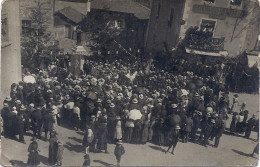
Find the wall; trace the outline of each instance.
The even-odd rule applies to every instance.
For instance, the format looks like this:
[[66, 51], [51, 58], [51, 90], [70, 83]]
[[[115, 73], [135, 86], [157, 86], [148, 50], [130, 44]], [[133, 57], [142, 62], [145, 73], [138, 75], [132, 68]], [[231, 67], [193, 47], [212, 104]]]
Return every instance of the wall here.
[[[254, 44], [250, 44], [252, 39], [247, 37], [248, 33], [247, 33], [249, 29], [248, 26], [254, 17], [256, 13], [251, 11], [255, 8], [257, 4], [248, 0], [245, 0], [244, 2], [239, 9], [243, 8], [247, 11], [249, 11], [247, 16], [246, 16], [242, 18], [226, 17], [225, 19], [212, 19], [217, 21], [216, 29], [215, 30], [213, 38], [214, 37], [218, 38], [221, 37], [225, 37], [224, 49], [229, 52], [229, 56], [236, 56], [242, 52], [250, 46], [248, 45], [252, 45]], [[194, 13], [192, 9], [194, 4], [203, 4], [204, 0], [186, 0], [185, 8], [183, 18], [186, 22], [186, 24], [182, 26], [180, 36], [182, 38], [184, 38], [185, 33], [188, 28], [192, 26], [199, 26], [202, 18], [209, 19], [211, 19], [208, 14]], [[216, 3], [211, 5], [218, 7], [230, 8], [229, 0], [216, 0]], [[250, 35], [252, 36], [257, 36], [257, 32]]]
[[8, 36], [8, 42], [2, 42], [1, 45], [1, 89], [0, 108], [1, 108], [3, 103], [2, 103], [5, 98], [5, 97], [10, 95], [10, 87], [12, 83], [18, 83], [21, 79], [21, 62], [20, 41], [20, 30], [19, 9], [19, 0], [8, 0], [3, 3], [2, 10], [2, 18], [5, 14], [8, 20], [7, 22]]
[[[179, 38], [180, 24], [185, 3], [185, 0], [154, 0], [153, 3], [152, 7], [150, 20], [149, 24], [147, 40], [146, 45], [146, 49], [149, 51], [154, 51], [163, 50], [164, 48], [164, 42], [166, 43], [168, 48], [171, 49], [177, 45]], [[168, 23], [170, 20], [171, 11], [173, 8], [173, 14], [172, 25], [170, 26], [169, 27]]]

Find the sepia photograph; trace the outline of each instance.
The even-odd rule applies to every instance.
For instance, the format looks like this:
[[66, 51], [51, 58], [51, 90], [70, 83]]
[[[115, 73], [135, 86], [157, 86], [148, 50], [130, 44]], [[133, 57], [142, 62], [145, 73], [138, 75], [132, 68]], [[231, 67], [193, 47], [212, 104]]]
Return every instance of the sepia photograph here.
[[260, 43], [260, 0], [1, 0], [1, 39], [0, 88], [0, 166], [31, 167], [52, 167], [129, 166], [259, 166], [259, 101]]

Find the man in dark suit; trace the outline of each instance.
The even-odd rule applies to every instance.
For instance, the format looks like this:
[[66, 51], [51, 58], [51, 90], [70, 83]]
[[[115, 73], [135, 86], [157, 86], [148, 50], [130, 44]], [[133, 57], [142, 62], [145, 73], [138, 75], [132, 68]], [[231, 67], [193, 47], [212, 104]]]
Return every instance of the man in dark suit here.
[[38, 106], [31, 114], [31, 121], [33, 133], [33, 134], [35, 137], [37, 133], [39, 139], [40, 138], [41, 138], [42, 121], [42, 114], [41, 107]]
[[249, 139], [249, 138], [251, 134], [252, 129], [255, 127], [256, 123], [255, 115], [254, 115], [248, 120], [245, 132], [245, 138]]

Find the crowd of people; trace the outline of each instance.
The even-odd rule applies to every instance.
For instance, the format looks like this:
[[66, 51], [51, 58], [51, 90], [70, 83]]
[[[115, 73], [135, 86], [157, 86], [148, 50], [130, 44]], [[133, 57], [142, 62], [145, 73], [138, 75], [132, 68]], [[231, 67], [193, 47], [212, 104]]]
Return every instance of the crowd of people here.
[[[24, 136], [28, 131], [32, 130], [34, 137], [42, 138], [47, 141], [49, 139], [51, 149], [62, 153], [63, 148], [58, 146], [63, 143], [55, 138], [56, 130], [55, 126], [61, 126], [73, 128], [84, 131], [83, 145], [87, 152], [103, 152], [108, 153], [107, 144], [112, 143], [120, 145], [121, 143], [144, 144], [151, 142], [159, 145], [168, 146], [166, 153], [172, 148], [173, 155], [179, 138], [185, 143], [190, 141], [195, 142], [207, 147], [210, 140], [215, 139], [214, 147], [218, 147], [222, 135], [225, 130], [229, 112], [233, 113], [232, 122], [230, 126], [230, 134], [246, 132], [246, 137], [249, 138], [251, 132], [257, 124], [255, 116], [249, 119], [245, 104], [239, 106], [236, 95], [232, 103], [229, 102], [229, 92], [225, 89], [220, 87], [220, 83], [216, 76], [209, 76], [203, 77], [195, 75], [192, 71], [184, 71], [178, 75], [156, 68], [152, 64], [148, 75], [142, 70], [137, 71], [132, 64], [123, 62], [119, 60], [112, 62], [98, 62], [86, 60], [84, 73], [79, 76], [72, 75], [67, 69], [63, 68], [63, 72], [49, 72], [56, 67], [52, 67], [47, 71], [39, 71], [33, 74], [28, 71], [24, 76], [31, 76], [35, 78], [35, 82], [23, 81], [11, 85], [11, 91], [10, 96], [6, 97], [4, 101], [4, 107], [1, 111], [3, 126], [3, 133], [5, 137], [14, 138], [19, 135], [18, 141], [25, 143]], [[61, 157], [49, 152], [49, 160], [53, 164], [57, 163], [61, 166]], [[118, 152], [124, 153], [124, 150], [119, 146], [119, 151], [115, 151], [116, 156]], [[29, 150], [37, 151], [35, 144]], [[118, 163], [120, 162], [120, 157], [117, 157]]]

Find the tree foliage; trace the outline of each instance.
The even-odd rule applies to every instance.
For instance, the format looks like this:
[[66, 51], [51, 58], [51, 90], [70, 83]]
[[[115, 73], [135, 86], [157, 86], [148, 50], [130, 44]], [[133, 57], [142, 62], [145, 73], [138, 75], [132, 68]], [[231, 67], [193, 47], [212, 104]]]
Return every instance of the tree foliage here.
[[34, 5], [30, 8], [28, 9], [30, 10], [29, 19], [31, 22], [31, 26], [27, 33], [26, 34], [22, 34], [21, 45], [22, 59], [22, 63], [24, 67], [33, 69], [37, 68], [41, 65], [45, 65], [45, 66], [53, 60], [60, 50], [58, 41], [54, 39], [52, 34], [49, 29], [49, 27], [52, 23], [50, 18], [52, 13], [48, 7], [48, 4], [44, 1], [38, 0], [34, 0]]

